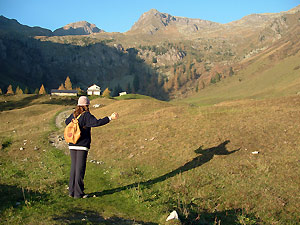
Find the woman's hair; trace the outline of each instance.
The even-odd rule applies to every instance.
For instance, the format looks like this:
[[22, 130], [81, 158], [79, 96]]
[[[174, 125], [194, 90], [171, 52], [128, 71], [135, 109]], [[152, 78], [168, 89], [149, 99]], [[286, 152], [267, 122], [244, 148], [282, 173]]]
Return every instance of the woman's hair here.
[[77, 117], [84, 112], [89, 112], [89, 106], [88, 105], [86, 106], [76, 106], [76, 107], [73, 114], [75, 119]]

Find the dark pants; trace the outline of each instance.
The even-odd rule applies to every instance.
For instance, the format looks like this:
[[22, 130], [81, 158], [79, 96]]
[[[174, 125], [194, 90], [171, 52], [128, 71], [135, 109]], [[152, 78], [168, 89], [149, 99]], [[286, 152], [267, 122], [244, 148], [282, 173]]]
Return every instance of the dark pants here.
[[79, 198], [83, 196], [84, 194], [84, 181], [83, 181], [85, 173], [86, 167], [86, 162], [88, 151], [80, 150], [71, 150], [70, 148], [71, 162], [71, 167], [69, 185], [69, 194], [75, 198]]

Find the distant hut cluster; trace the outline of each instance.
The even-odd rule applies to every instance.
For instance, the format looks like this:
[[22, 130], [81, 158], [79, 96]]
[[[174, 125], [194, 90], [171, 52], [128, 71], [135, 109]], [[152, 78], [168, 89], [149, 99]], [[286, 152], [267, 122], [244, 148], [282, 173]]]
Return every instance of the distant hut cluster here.
[[[57, 89], [52, 89], [51, 91], [51, 95], [58, 96], [76, 96], [80, 93], [79, 92], [78, 90], [68, 90], [61, 88]], [[93, 85], [87, 88], [87, 95], [95, 95], [100, 96], [101, 94], [101, 89], [99, 85], [93, 84]]]

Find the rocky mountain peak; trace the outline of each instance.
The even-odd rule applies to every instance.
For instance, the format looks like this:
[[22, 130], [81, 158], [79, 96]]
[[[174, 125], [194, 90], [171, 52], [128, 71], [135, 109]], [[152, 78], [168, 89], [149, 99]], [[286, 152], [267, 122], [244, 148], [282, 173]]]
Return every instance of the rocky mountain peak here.
[[104, 31], [100, 29], [94, 24], [92, 24], [86, 21], [81, 21], [77, 22], [68, 24], [65, 26], [54, 31], [53, 34], [53, 35], [57, 36], [76, 35], [88, 35], [93, 33], [97, 33], [104, 32]]
[[129, 32], [137, 33], [154, 34], [158, 31], [165, 31], [168, 29], [178, 30], [178, 32], [187, 35], [194, 32], [205, 29], [214, 27], [220, 24], [209, 21], [198, 19], [193, 19], [182, 17], [173, 16], [167, 13], [162, 13], [155, 9], [151, 9], [143, 14], [139, 19], [132, 27]]

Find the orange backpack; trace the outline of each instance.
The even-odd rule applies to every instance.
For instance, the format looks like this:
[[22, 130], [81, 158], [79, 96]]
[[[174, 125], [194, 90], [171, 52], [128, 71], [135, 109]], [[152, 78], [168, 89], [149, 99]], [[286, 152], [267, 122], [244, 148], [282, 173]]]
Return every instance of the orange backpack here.
[[80, 128], [78, 122], [79, 117], [83, 114], [80, 114], [77, 118], [73, 118], [71, 122], [65, 127], [64, 134], [65, 141], [68, 143], [76, 144], [76, 143], [80, 137], [81, 133]]

